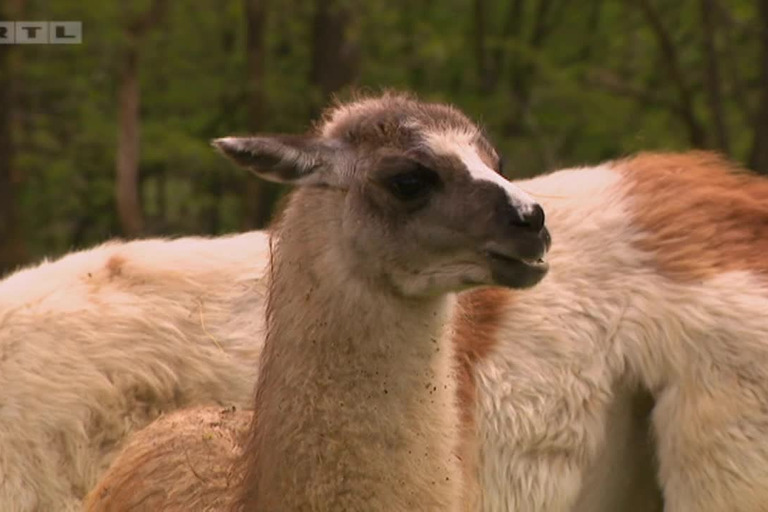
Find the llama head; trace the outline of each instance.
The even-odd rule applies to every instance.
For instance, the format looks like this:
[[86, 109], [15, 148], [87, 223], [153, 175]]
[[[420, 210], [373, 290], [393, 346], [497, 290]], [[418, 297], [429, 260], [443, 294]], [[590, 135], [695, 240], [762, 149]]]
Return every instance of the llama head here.
[[317, 228], [335, 227], [334, 244], [342, 248], [341, 256], [364, 276], [380, 278], [406, 296], [426, 296], [482, 285], [499, 285], [516, 288], [530, 287], [542, 279], [548, 270], [544, 258], [550, 242], [541, 207], [526, 194], [498, 174], [499, 157], [480, 129], [458, 110], [446, 105], [420, 102], [406, 96], [389, 94], [337, 106], [329, 110], [314, 132], [307, 135], [263, 135], [221, 138], [213, 144], [227, 156], [264, 179], [297, 185], [312, 190], [312, 196], [327, 194], [322, 210], [332, 210], [333, 222]]

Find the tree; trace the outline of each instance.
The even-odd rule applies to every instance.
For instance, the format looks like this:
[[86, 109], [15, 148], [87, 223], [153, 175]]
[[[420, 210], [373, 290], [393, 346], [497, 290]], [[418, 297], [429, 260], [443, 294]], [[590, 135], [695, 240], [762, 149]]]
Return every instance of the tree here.
[[760, 57], [759, 102], [754, 120], [754, 129], [753, 141], [749, 159], [749, 164], [751, 168], [761, 173], [768, 175], [768, 0], [758, 0], [759, 12], [760, 40]]
[[682, 150], [698, 147], [716, 148], [768, 175], [768, 0], [686, 0], [675, 3], [647, 0], [569, 2], [565, 0], [367, 0], [363, 5], [352, 0], [206, 0], [188, 5], [164, 0], [27, 2], [24, 17], [9, 11], [25, 0], [5, 0], [0, 9], [5, 19], [71, 19], [83, 21], [85, 31], [82, 46], [0, 46], [0, 272], [25, 260], [92, 245], [121, 232], [129, 237], [150, 234], [210, 234], [265, 227], [282, 188], [237, 174], [209, 148], [207, 140], [235, 132], [302, 132], [334, 94], [345, 95], [350, 85], [372, 92], [388, 87], [414, 91], [425, 99], [452, 102], [480, 121], [506, 159], [509, 178], [527, 177], [555, 167], [593, 163], [643, 150]]
[[159, 21], [166, 8], [166, 0], [153, 0], [148, 11], [138, 16], [127, 14], [124, 28], [125, 44], [120, 62], [118, 100], [118, 142], [116, 160], [116, 199], [119, 219], [124, 234], [129, 237], [136, 237], [142, 233], [144, 223], [139, 191], [140, 123], [140, 100], [141, 96], [139, 74], [140, 44], [144, 35]]
[[718, 28], [715, 17], [717, 13], [715, 0], [700, 0], [700, 6], [702, 25], [705, 62], [705, 85], [708, 95], [708, 100], [716, 141], [715, 146], [726, 155], [730, 155], [730, 146], [728, 130], [726, 124], [722, 94], [722, 89], [719, 56], [715, 42]]
[[705, 129], [698, 117], [694, 105], [694, 92], [684, 71], [681, 64], [678, 49], [662, 17], [651, 0], [635, 0], [641, 9], [656, 38], [663, 62], [668, 78], [677, 91], [678, 101], [676, 111], [687, 130], [690, 144], [694, 147], [701, 148], [706, 147], [706, 134]]
[[[264, 120], [266, 109], [266, 103], [264, 83], [266, 48], [266, 32], [267, 14], [269, 7], [266, 0], [244, 0], [246, 23], [247, 94], [247, 107], [248, 117], [247, 124], [250, 131], [258, 132], [264, 129]], [[266, 226], [271, 216], [275, 200], [280, 189], [278, 185], [261, 180], [251, 179], [246, 182], [244, 198], [244, 228], [249, 229], [261, 229]]]
[[319, 93], [320, 97], [313, 107], [313, 118], [322, 105], [326, 104], [331, 95], [345, 86], [355, 82], [359, 73], [360, 56], [359, 49], [355, 43], [350, 37], [350, 32], [354, 21], [355, 12], [352, 7], [353, 3], [347, 0], [318, 0], [312, 26], [311, 63], [309, 82]]
[[[18, 191], [19, 171], [16, 165], [14, 133], [14, 108], [16, 104], [15, 92], [17, 85], [17, 63], [13, 52], [18, 49], [11, 45], [0, 45], [0, 275], [14, 268], [25, 261], [26, 252], [18, 215]], [[24, 9], [24, 0], [16, 0], [0, 5], [0, 19], [19, 19]]]

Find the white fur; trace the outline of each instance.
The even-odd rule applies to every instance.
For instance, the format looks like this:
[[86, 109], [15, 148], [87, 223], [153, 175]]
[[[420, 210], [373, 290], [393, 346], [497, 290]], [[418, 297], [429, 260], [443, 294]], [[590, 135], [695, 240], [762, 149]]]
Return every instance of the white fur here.
[[426, 132], [425, 137], [426, 145], [431, 150], [439, 154], [450, 155], [455, 155], [461, 160], [474, 180], [490, 182], [500, 187], [506, 194], [511, 204], [524, 214], [530, 212], [537, 203], [531, 196], [490, 168], [480, 157], [473, 141], [475, 134], [467, 132], [455, 131], [442, 131], [438, 132]]
[[190, 238], [107, 244], [15, 273], [0, 283], [0, 508], [4, 511], [79, 511], [81, 498], [90, 490], [130, 432], [142, 427], [162, 413], [197, 404], [250, 404], [255, 364], [261, 347], [263, 315], [257, 315], [266, 291], [263, 278], [268, 261], [267, 235], [258, 232], [214, 239]]
[[624, 278], [615, 279], [616, 272], [642, 257], [629, 249], [627, 237], [616, 236], [628, 233], [627, 214], [621, 203], [620, 177], [606, 168], [562, 172], [518, 184], [540, 200], [547, 213], [547, 223], [554, 240], [549, 256], [550, 274], [536, 287], [518, 295], [506, 310], [496, 351], [475, 369], [479, 390], [479, 429], [482, 451], [481, 483], [486, 511], [538, 511], [557, 512], [569, 510], [580, 492], [583, 472], [598, 450], [605, 430], [604, 418], [612, 399], [613, 376], [609, 369], [622, 362], [618, 354], [598, 349], [611, 342], [626, 304], [616, 299], [629, 290]]
[[[615, 492], [614, 486], [640, 462], [627, 459], [610, 474], [599, 469], [626, 440], [625, 432], [607, 436], [608, 422], [628, 420], [611, 414], [619, 401], [627, 400], [625, 390], [637, 384], [651, 391], [656, 401], [653, 417], [660, 467], [659, 479], [668, 512], [759, 511], [768, 506], [768, 483], [768, 443], [765, 427], [768, 416], [768, 287], [765, 280], [749, 272], [730, 272], [696, 284], [681, 284], [661, 277], [651, 263], [652, 255], [641, 253], [633, 242], [643, 235], [631, 223], [628, 192], [620, 174], [607, 166], [567, 170], [517, 184], [543, 203], [553, 240], [550, 275], [535, 288], [519, 293], [507, 307], [497, 349], [476, 368], [484, 511], [552, 512], [612, 511], [599, 496]], [[624, 510], [646, 510], [654, 500], [647, 487], [641, 490], [629, 486], [618, 500]]]

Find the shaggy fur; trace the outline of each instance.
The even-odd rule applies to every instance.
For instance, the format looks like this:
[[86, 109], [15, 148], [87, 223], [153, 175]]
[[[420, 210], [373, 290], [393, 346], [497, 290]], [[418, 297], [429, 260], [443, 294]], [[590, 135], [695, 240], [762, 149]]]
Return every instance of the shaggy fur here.
[[[252, 415], [251, 411], [215, 408], [211, 407], [175, 412], [156, 421], [132, 437], [99, 484], [89, 496], [86, 505], [87, 511], [116, 512], [125, 511], [140, 512], [202, 510], [224, 510], [231, 506], [232, 488], [240, 479], [232, 465], [242, 453]], [[467, 417], [473, 397], [471, 367], [484, 354], [477, 342], [484, 339], [492, 343], [497, 316], [507, 296], [503, 289], [489, 288], [459, 295], [454, 314], [454, 338], [457, 352], [459, 383], [468, 378], [465, 385], [459, 385], [462, 422], [468, 427], [473, 425], [473, 418]], [[475, 440], [465, 437], [473, 433], [470, 427], [463, 430], [457, 457], [461, 461], [462, 475], [466, 488], [465, 511], [478, 510], [477, 466], [477, 448]]]
[[[662, 510], [658, 485], [662, 485], [667, 511], [755, 512], [764, 510], [768, 485], [765, 428], [768, 405], [768, 321], [768, 282], [763, 247], [768, 239], [768, 194], [766, 180], [743, 172], [709, 153], [645, 154], [595, 167], [565, 170], [518, 184], [545, 205], [554, 242], [550, 255], [551, 275], [529, 291], [481, 290], [460, 294], [456, 331], [457, 353], [461, 366], [459, 391], [467, 433], [461, 456], [470, 462], [479, 447], [479, 482], [483, 511], [600, 512]], [[154, 459], [151, 464], [172, 466], [179, 461]], [[125, 451], [141, 448], [136, 442]]]
[[[768, 405], [768, 322], [768, 292], [765, 245], [768, 240], [768, 192], [765, 178], [754, 177], [707, 153], [647, 154], [594, 167], [561, 171], [518, 184], [545, 206], [554, 240], [550, 275], [536, 288], [523, 292], [488, 290], [468, 292], [459, 297], [466, 308], [457, 330], [457, 350], [462, 367], [459, 391], [467, 433], [460, 455], [470, 462], [474, 456], [473, 445], [479, 448], [477, 477], [484, 511], [648, 511], [661, 509], [657, 478], [669, 512], [705, 511], [750, 512], [764, 510], [768, 485], [768, 449], [764, 439]], [[239, 266], [226, 259], [239, 252], [211, 250], [208, 259], [218, 285], [265, 264], [264, 253]], [[17, 453], [16, 471], [57, 450], [42, 449], [36, 456], [7, 441], [0, 454]], [[171, 456], [144, 460], [154, 471], [186, 462]], [[154, 423], [147, 430], [148, 439], [173, 441], [164, 424]], [[15, 436], [34, 431], [35, 421], [17, 422]], [[116, 319], [92, 326], [88, 333], [109, 332]], [[478, 154], [491, 168], [497, 157], [490, 149]], [[147, 447], [139, 440], [131, 442], [124, 455]], [[251, 385], [227, 374], [222, 382], [239, 382], [243, 391]], [[31, 483], [47, 473], [30, 470], [25, 478]], [[109, 473], [136, 470], [116, 463]], [[195, 414], [183, 414], [192, 426], [201, 424]], [[64, 463], [56, 476], [66, 486]], [[340, 115], [331, 126], [347, 126]], [[182, 327], [196, 330], [195, 323], [181, 322]], [[144, 258], [157, 258], [163, 251], [154, 251]], [[139, 488], [152, 482], [132, 480]], [[97, 268], [107, 269], [105, 257]], [[109, 487], [109, 475], [101, 485]]]
[[107, 244], [15, 273], [0, 283], [0, 509], [7, 511], [80, 511], [80, 502], [106, 468], [128, 434], [147, 425], [162, 413], [201, 404], [249, 405], [257, 361], [264, 335], [262, 309], [267, 286], [263, 279], [268, 261], [267, 236], [261, 232], [214, 239], [190, 238]]
[[[282, 231], [273, 276], [275, 293], [269, 304], [272, 310], [255, 402], [256, 417], [240, 463], [244, 476], [236, 511], [317, 510], [380, 511], [396, 510], [457, 511], [463, 489], [458, 461], [451, 455], [457, 443], [451, 347], [443, 334], [447, 305], [443, 298], [423, 301], [405, 300], [370, 290], [351, 275], [297, 263], [312, 255], [325, 255], [327, 242], [314, 226], [289, 237]], [[303, 218], [312, 218], [312, 225], [333, 225], [337, 223], [317, 211], [324, 204], [304, 195], [292, 202]], [[350, 311], [358, 311], [354, 321], [350, 321]]]
[[[550, 243], [540, 206], [486, 165], [489, 145], [480, 143], [480, 132], [459, 112], [447, 106], [419, 103], [408, 98], [387, 96], [335, 109], [317, 135], [220, 139], [217, 143], [230, 157], [264, 177], [306, 185], [292, 196], [276, 231], [267, 315], [268, 331], [257, 382], [254, 421], [233, 474], [242, 477], [234, 492], [234, 510], [455, 511], [469, 507], [460, 455], [454, 346], [449, 314], [454, 301], [448, 293], [480, 285], [499, 284], [518, 289], [534, 285], [547, 273], [542, 259]], [[164, 473], [163, 464], [185, 465], [180, 455], [143, 458], [146, 447], [131, 445], [88, 499], [88, 510], [136, 510], [119, 503], [120, 496], [132, 496], [132, 504], [164, 493], [169, 501], [151, 505], [173, 510], [214, 507], [197, 499], [209, 490], [182, 495], [197, 471], [191, 469], [172, 490], [161, 490], [140, 475]], [[159, 439], [163, 447], [174, 442], [167, 425], [155, 424], [138, 443]], [[415, 180], [427, 184], [428, 195], [403, 193], [399, 185], [404, 178], [410, 190]], [[208, 411], [194, 411], [178, 420], [194, 429]], [[187, 445], [194, 454], [207, 451], [203, 442]], [[225, 464], [225, 459], [202, 464]]]
[[617, 460], [615, 453], [625, 452], [641, 458], [649, 443], [643, 440], [644, 412], [652, 404], [635, 390], [648, 390], [653, 400], [652, 423], [659, 480], [667, 512], [764, 512], [768, 499], [768, 370], [768, 269], [765, 258], [768, 235], [768, 184], [766, 180], [734, 169], [728, 162], [706, 153], [647, 154], [591, 168], [565, 170], [518, 184], [544, 205], [554, 241], [550, 276], [531, 291], [508, 293], [497, 325], [495, 346], [479, 345], [486, 356], [474, 365], [477, 433], [482, 453], [480, 479], [486, 511], [654, 510], [658, 506], [647, 461]]
[[[242, 445], [252, 420], [252, 412], [232, 408], [208, 407], [174, 412], [163, 416], [131, 437], [130, 445], [132, 449], [123, 451], [114, 461], [114, 468], [132, 470], [111, 472], [111, 484], [108, 488], [102, 487], [95, 493], [101, 512], [115, 512], [121, 510], [156, 512], [202, 512], [227, 509], [231, 504], [232, 490], [239, 479], [233, 472], [233, 465], [242, 452]], [[132, 485], [134, 481], [151, 482], [155, 492], [146, 494], [138, 493]], [[160, 467], [152, 463], [159, 459], [176, 462], [172, 467], [168, 465]], [[182, 495], [186, 507], [170, 508], [169, 503], [177, 503]]]

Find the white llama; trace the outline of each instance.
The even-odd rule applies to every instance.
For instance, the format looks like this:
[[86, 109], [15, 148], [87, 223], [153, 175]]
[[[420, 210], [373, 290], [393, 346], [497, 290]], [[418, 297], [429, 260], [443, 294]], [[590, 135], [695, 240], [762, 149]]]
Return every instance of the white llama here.
[[17, 272], [0, 282], [0, 510], [12, 512], [76, 511], [130, 433], [145, 426], [161, 414], [196, 405], [250, 405], [255, 365], [263, 340], [263, 315], [253, 313], [262, 309], [266, 288], [265, 274], [268, 263], [268, 237], [256, 232], [214, 239], [190, 238], [107, 244]]

